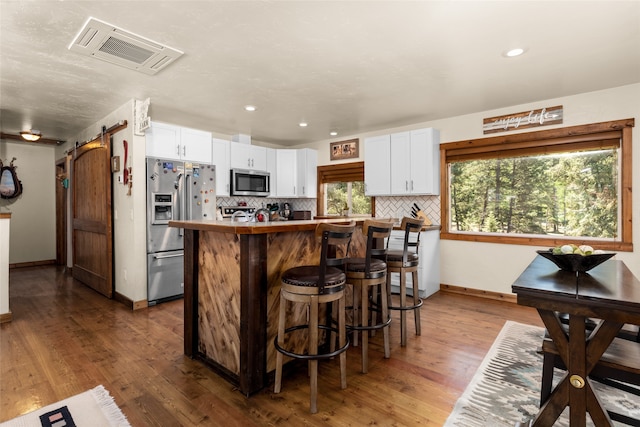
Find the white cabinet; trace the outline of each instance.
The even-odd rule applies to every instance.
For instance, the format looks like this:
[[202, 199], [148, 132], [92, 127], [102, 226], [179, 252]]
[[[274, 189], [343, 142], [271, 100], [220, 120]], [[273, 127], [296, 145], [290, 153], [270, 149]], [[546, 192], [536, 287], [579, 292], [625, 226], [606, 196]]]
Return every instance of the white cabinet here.
[[212, 164], [215, 165], [216, 177], [216, 196], [230, 196], [230, 178], [229, 167], [230, 161], [229, 157], [230, 145], [230, 141], [216, 138], [212, 138]]
[[277, 174], [276, 184], [277, 192], [277, 197], [296, 198], [315, 198], [317, 194], [317, 151], [312, 149], [278, 149], [276, 152]]
[[371, 196], [380, 195], [439, 195], [439, 131], [432, 128], [411, 131], [379, 136], [365, 139], [365, 174], [366, 194]]
[[[419, 294], [423, 298], [427, 297], [440, 290], [440, 261], [439, 257], [440, 249], [440, 242], [439, 229], [420, 232], [420, 239], [419, 254], [418, 283]], [[389, 239], [389, 249], [402, 250], [404, 239], [404, 231], [398, 230], [393, 230]], [[395, 273], [391, 275], [391, 288], [392, 292], [399, 293], [399, 274]], [[406, 279], [406, 283], [408, 294], [412, 295], [413, 278], [411, 274], [407, 274]]]
[[277, 197], [296, 197], [297, 173], [297, 150], [293, 149], [277, 149], [276, 154], [277, 173], [276, 180], [276, 193]]
[[365, 194], [369, 196], [384, 195], [391, 195], [390, 174], [390, 135], [388, 134], [364, 139], [365, 182]]
[[254, 170], [266, 171], [267, 165], [266, 147], [256, 146], [250, 144], [231, 142], [230, 159], [231, 168]]
[[208, 163], [211, 161], [212, 150], [211, 137], [211, 133], [204, 131], [182, 127], [165, 123], [153, 122], [149, 130], [145, 132], [146, 140], [146, 156], [153, 157]]
[[296, 161], [297, 176], [296, 193], [297, 197], [306, 198], [316, 198], [317, 192], [317, 151], [312, 149], [305, 148], [296, 150]]
[[266, 151], [267, 165], [266, 170], [270, 175], [270, 193], [269, 197], [277, 197], [277, 150], [272, 148], [267, 148]]

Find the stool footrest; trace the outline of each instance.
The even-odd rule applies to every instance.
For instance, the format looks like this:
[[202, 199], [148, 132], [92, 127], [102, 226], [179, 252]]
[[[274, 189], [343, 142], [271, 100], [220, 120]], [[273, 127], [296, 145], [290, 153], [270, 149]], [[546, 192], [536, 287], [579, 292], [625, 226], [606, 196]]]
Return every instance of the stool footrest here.
[[385, 322], [373, 325], [362, 326], [358, 325], [351, 325], [347, 324], [346, 326], [347, 330], [378, 330], [388, 326], [391, 324], [391, 318], [390, 316], [386, 322]]
[[391, 310], [413, 310], [419, 308], [423, 305], [423, 301], [420, 297], [417, 304], [408, 306], [396, 306], [390, 305], [387, 307]]
[[[296, 353], [283, 348], [277, 343], [277, 336], [274, 340], [274, 345], [277, 351], [289, 357], [297, 359], [308, 360], [317, 360], [333, 358], [347, 350], [350, 344], [349, 338], [347, 336], [345, 346], [339, 348], [332, 352], [325, 353], [321, 353], [314, 355]], [[285, 335], [297, 330], [308, 329], [308, 325], [298, 325], [285, 329]], [[336, 328], [324, 325], [318, 325], [318, 329], [328, 330], [337, 333], [340, 331]]]

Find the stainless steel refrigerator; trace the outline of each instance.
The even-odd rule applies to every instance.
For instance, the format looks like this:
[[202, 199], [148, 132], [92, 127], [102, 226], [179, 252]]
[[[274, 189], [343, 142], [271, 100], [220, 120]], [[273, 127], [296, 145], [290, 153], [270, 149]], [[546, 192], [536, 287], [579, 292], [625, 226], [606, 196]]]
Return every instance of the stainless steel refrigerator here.
[[147, 184], [147, 300], [149, 305], [182, 297], [184, 293], [184, 256], [183, 229], [168, 226], [169, 220], [214, 219], [216, 206], [215, 187], [215, 165], [150, 158], [147, 158], [146, 170]]

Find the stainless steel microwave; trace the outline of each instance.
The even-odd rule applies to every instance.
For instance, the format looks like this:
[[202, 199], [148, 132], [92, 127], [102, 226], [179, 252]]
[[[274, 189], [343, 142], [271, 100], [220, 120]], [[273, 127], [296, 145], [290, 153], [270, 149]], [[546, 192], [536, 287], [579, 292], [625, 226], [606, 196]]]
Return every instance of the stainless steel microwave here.
[[244, 196], [265, 197], [270, 195], [270, 173], [265, 171], [248, 170], [240, 169], [231, 169], [230, 173], [231, 193], [232, 196]]

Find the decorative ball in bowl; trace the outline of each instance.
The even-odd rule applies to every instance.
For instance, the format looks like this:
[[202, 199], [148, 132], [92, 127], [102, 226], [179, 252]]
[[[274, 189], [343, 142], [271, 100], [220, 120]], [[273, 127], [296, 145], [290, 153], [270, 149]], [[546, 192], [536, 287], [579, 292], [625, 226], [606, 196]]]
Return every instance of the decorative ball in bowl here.
[[[590, 270], [617, 254], [614, 252], [606, 253], [602, 251], [595, 251], [588, 246], [564, 245], [564, 246], [546, 250], [538, 250], [537, 253], [541, 256], [549, 260], [558, 266], [562, 271], [579, 272], [585, 272]], [[570, 246], [573, 252], [568, 251]]]

